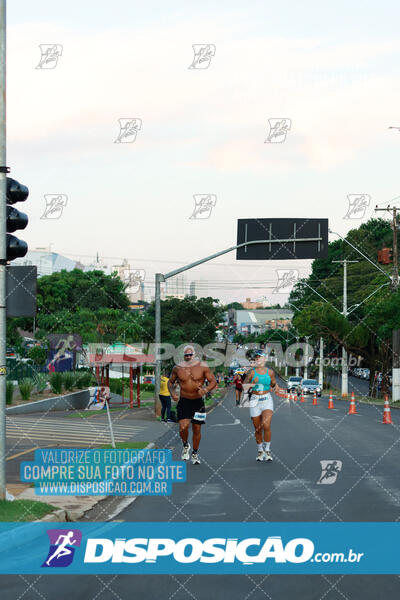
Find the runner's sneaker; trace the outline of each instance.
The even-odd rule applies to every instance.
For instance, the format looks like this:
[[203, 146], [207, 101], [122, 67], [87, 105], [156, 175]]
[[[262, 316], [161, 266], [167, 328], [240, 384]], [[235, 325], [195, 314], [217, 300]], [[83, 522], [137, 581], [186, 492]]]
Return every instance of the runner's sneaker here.
[[256, 458], [257, 461], [263, 461], [264, 459], [264, 452], [263, 450], [259, 450]]
[[189, 460], [190, 456], [190, 445], [188, 442], [183, 448], [181, 458], [183, 460]]
[[193, 465], [197, 464], [201, 464], [201, 462], [200, 460], [197, 452], [192, 452], [192, 463]]
[[268, 461], [272, 461], [273, 459], [271, 455], [270, 451], [265, 451], [265, 460]]

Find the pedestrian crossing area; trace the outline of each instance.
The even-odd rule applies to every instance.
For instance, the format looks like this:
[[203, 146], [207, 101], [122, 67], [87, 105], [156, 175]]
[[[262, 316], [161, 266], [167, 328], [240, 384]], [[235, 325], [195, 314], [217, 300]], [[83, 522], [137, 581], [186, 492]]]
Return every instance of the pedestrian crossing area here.
[[[107, 422], [97, 422], [93, 419], [51, 418], [32, 418], [14, 416], [6, 418], [6, 432], [7, 438], [38, 442], [42, 441], [51, 442], [66, 446], [70, 444], [84, 444], [88, 446], [104, 445], [110, 443], [111, 439], [110, 430]], [[131, 425], [114, 423], [113, 426], [114, 437], [116, 442], [122, 442], [134, 439], [136, 435], [142, 432], [146, 428], [136, 425]]]

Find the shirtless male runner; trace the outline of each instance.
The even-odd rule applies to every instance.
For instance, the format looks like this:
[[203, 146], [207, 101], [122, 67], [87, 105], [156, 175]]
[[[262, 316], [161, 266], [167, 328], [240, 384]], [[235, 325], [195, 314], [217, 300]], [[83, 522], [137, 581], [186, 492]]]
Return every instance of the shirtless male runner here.
[[[175, 402], [179, 400], [174, 388], [174, 383], [178, 380], [181, 389], [179, 401], [177, 405], [177, 416], [179, 423], [179, 432], [183, 443], [182, 460], [189, 460], [190, 456], [190, 444], [188, 443], [189, 429], [190, 421], [192, 424], [192, 439], [193, 443], [192, 460], [192, 464], [200, 464], [198, 452], [201, 436], [201, 425], [204, 424], [206, 415], [205, 411], [204, 398], [206, 394], [216, 388], [218, 384], [212, 372], [206, 363], [202, 363], [195, 355], [194, 347], [189, 345], [184, 348], [184, 361], [174, 367], [168, 382], [168, 386], [171, 397]], [[209, 384], [205, 387], [203, 387], [206, 378]]]

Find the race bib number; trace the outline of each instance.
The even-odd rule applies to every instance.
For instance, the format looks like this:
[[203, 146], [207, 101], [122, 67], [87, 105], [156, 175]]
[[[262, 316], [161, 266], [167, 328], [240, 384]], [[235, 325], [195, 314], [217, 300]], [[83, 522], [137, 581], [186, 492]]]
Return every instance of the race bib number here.
[[257, 397], [258, 401], [263, 401], [267, 399], [268, 398], [268, 394], [264, 394], [266, 395], [261, 395]]
[[205, 422], [206, 418], [206, 413], [204, 412], [195, 412], [193, 419], [197, 421]]

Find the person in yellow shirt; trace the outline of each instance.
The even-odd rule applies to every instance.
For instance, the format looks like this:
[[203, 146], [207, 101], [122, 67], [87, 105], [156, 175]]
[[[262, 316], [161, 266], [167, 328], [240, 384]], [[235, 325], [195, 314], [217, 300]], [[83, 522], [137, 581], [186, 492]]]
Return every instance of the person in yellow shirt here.
[[167, 377], [165, 372], [163, 372], [160, 381], [160, 389], [159, 398], [162, 406], [161, 413], [161, 420], [165, 422], [172, 422], [171, 415], [171, 399], [168, 387], [168, 382], [169, 378]]

